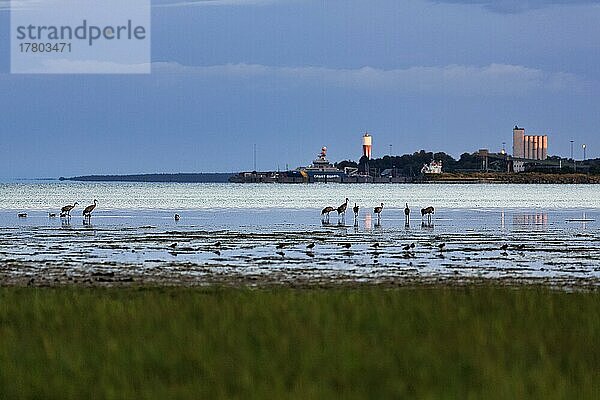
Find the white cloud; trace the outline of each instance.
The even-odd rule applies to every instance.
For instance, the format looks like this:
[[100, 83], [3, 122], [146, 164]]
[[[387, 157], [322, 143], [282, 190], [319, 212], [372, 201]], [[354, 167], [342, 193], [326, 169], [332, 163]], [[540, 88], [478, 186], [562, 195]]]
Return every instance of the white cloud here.
[[255, 64], [231, 64], [207, 66], [186, 66], [175, 63], [153, 63], [153, 73], [158, 74], [184, 75], [188, 77], [235, 80], [271, 86], [278, 85], [305, 85], [310, 84], [370, 91], [390, 91], [446, 94], [453, 95], [521, 95], [536, 91], [559, 92], [578, 92], [586, 89], [590, 83], [573, 74], [561, 72], [550, 72], [518, 65], [496, 64], [481, 66], [450, 65], [446, 66], [418, 66], [401, 69], [380, 69], [367, 66], [354, 69], [339, 69], [309, 66], [293, 67], [270, 66]]
[[471, 5], [480, 5], [493, 12], [506, 13], [517, 13], [554, 6], [568, 6], [591, 5], [596, 5], [600, 4], [600, 0], [429, 0], [438, 3], [445, 3]]
[[147, 63], [133, 64], [126, 64], [107, 61], [89, 60], [47, 59], [49, 60], [41, 60], [38, 62], [32, 63], [29, 69], [20, 68], [19, 74], [148, 74], [151, 69], [151, 65]]
[[44, 3], [44, 0], [0, 0], [0, 11], [12, 9], [17, 9], [22, 10], [31, 9], [35, 8], [38, 4]]
[[165, 7], [178, 7], [201, 6], [232, 6], [237, 5], [241, 6], [248, 5], [262, 5], [275, 3], [282, 0], [182, 0], [153, 0], [152, 5], [154, 7], [162, 8]]

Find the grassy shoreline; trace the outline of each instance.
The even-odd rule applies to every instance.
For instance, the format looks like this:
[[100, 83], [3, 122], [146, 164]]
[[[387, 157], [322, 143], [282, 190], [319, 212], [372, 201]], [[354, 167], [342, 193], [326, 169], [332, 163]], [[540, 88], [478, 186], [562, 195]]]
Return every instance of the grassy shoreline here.
[[598, 373], [600, 366], [600, 294], [596, 292], [565, 292], [542, 287], [443, 287], [385, 288], [367, 286], [354, 288], [308, 289], [275, 288], [263, 289], [211, 287], [203, 288], [18, 288], [0, 287], [0, 398], [229, 398], [388, 397], [436, 398], [591, 398], [600, 396]]

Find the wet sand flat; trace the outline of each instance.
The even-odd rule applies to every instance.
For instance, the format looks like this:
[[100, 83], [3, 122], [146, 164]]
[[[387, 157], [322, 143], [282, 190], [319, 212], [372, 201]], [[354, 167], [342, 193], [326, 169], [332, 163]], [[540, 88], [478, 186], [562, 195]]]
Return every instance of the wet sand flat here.
[[408, 227], [404, 226], [404, 217], [401, 209], [387, 209], [381, 220], [366, 212], [360, 214], [357, 227], [350, 212], [343, 221], [332, 213], [328, 224], [322, 224], [318, 209], [252, 209], [215, 211], [195, 210], [184, 211], [179, 222], [174, 221], [172, 211], [141, 211], [117, 210], [98, 212], [88, 226], [80, 218], [52, 219], [42, 212], [32, 213], [25, 219], [17, 220], [13, 213], [0, 211], [0, 285], [178, 285], [191, 286], [213, 284], [238, 285], [276, 285], [301, 286], [373, 284], [386, 285], [494, 283], [513, 284], [540, 283], [554, 286], [598, 288], [600, 281], [600, 232], [598, 222], [599, 211], [594, 209], [550, 210], [518, 210], [489, 208], [485, 210], [459, 209], [439, 209], [431, 221], [413, 216]]

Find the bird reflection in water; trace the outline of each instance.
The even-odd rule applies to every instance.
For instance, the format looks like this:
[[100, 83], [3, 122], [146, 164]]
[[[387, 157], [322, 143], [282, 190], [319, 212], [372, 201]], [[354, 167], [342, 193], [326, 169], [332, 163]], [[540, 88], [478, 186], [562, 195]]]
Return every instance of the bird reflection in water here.
[[424, 230], [429, 231], [433, 231], [435, 226], [433, 222], [431, 221], [422, 221], [421, 224], [421, 229]]

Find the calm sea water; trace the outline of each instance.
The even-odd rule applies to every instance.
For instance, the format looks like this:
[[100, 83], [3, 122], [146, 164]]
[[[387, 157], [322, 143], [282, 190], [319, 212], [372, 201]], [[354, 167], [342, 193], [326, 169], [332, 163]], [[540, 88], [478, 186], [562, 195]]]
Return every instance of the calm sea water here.
[[485, 185], [429, 184], [425, 185], [375, 184], [356, 185], [338, 184], [285, 185], [279, 184], [226, 184], [94, 183], [52, 182], [48, 183], [14, 183], [0, 184], [0, 211], [44, 211], [57, 210], [62, 206], [76, 201], [82, 206], [90, 204], [94, 199], [98, 199], [98, 210], [164, 210], [277, 209], [319, 209], [329, 205], [336, 206], [342, 203], [347, 196], [353, 206], [354, 202], [365, 207], [372, 207], [383, 202], [387, 208], [403, 208], [406, 201], [415, 209], [431, 205], [437, 208], [468, 209], [503, 208], [544, 209], [600, 209], [600, 186], [594, 185]]

